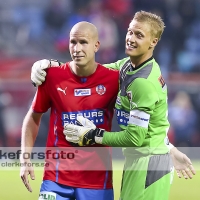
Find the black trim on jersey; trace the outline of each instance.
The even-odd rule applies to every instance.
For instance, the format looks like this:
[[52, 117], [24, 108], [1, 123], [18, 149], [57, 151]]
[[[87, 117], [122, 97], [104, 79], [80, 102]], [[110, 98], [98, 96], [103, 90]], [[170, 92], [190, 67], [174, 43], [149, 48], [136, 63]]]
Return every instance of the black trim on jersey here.
[[148, 59], [133, 69], [135, 70], [139, 69], [141, 67], [146, 63], [153, 59], [153, 57], [152, 57]]
[[[125, 96], [127, 95], [126, 90], [130, 83], [134, 81], [137, 78], [147, 78], [151, 72], [153, 64], [154, 63], [149, 63], [148, 65], [141, 69], [137, 72], [135, 74], [131, 75], [126, 74], [125, 78], [124, 79], [121, 83], [120, 86], [121, 92], [121, 96]], [[121, 81], [121, 76], [120, 79]]]

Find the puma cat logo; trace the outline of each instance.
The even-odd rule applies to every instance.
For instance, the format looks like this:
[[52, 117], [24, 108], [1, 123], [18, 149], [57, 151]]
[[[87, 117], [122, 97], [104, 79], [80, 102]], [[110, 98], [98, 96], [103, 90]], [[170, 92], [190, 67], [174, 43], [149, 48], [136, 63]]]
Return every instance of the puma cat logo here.
[[59, 87], [58, 86], [57, 90], [63, 92], [66, 96], [66, 92], [67, 86], [64, 90]]

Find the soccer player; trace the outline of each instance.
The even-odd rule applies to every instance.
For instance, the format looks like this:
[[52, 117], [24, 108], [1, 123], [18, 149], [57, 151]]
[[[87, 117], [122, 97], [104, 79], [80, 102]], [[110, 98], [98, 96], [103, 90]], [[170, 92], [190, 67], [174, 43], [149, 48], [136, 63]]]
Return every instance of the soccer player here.
[[[160, 17], [151, 13], [142, 11], [136, 13], [133, 19], [129, 25], [126, 37], [126, 54], [130, 57], [124, 59], [113, 65], [113, 68], [120, 69], [120, 90], [116, 102], [116, 111], [118, 122], [121, 128], [121, 132], [110, 132], [97, 128], [72, 125], [66, 125], [64, 132], [68, 141], [76, 143], [80, 145], [86, 145], [88, 141], [95, 143], [116, 147], [133, 147], [131, 148], [124, 148], [123, 152], [125, 156], [125, 163], [122, 184], [121, 199], [125, 200], [134, 199], [160, 199], [164, 200], [169, 198], [170, 187], [173, 177], [173, 166], [166, 143], [169, 124], [167, 117], [168, 108], [167, 101], [167, 87], [162, 75], [158, 64], [153, 57], [153, 52], [164, 30], [164, 23]], [[77, 119], [81, 122], [85, 119], [79, 118]]]
[[[90, 148], [79, 148], [74, 159], [61, 159], [59, 155], [59, 159], [52, 159], [49, 151], [55, 153], [65, 147], [69, 147], [71, 152], [75, 152], [78, 148], [72, 143], [66, 141], [63, 131], [63, 125], [70, 123], [75, 123], [75, 120], [78, 115], [87, 116], [89, 119], [94, 121], [97, 127], [110, 131], [111, 127], [115, 101], [118, 91], [118, 87], [119, 71], [110, 69], [104, 67], [100, 64], [95, 62], [95, 53], [98, 51], [100, 44], [98, 40], [98, 33], [96, 28], [93, 24], [86, 22], [81, 22], [74, 25], [70, 33], [69, 47], [72, 61], [55, 68], [49, 68], [47, 74], [45, 83], [38, 88], [31, 106], [23, 122], [22, 129], [22, 140], [21, 145], [22, 155], [25, 153], [30, 153], [36, 138], [42, 114], [51, 108], [49, 131], [46, 145], [48, 158], [44, 161], [46, 162], [43, 179], [41, 186], [39, 199], [74, 200], [113, 200], [112, 171], [112, 163], [110, 151], [110, 147], [97, 144]], [[26, 159], [21, 157], [20, 162], [25, 165], [21, 168], [20, 177], [30, 193], [32, 190], [28, 180], [29, 173], [34, 180], [34, 169], [30, 167], [31, 163], [30, 159]], [[110, 83], [110, 77], [112, 77], [113, 83]], [[101, 147], [99, 151], [97, 147]]]
[[[169, 126], [167, 118], [167, 90], [166, 85], [162, 76], [158, 65], [153, 58], [153, 50], [161, 36], [164, 29], [164, 24], [161, 18], [151, 13], [143, 11], [136, 13], [128, 29], [126, 40], [126, 52], [129, 57], [112, 64], [106, 66], [120, 70], [120, 89], [116, 103], [118, 122], [123, 131], [111, 134], [103, 130], [95, 129], [93, 132], [94, 126], [92, 128], [77, 126], [65, 126], [65, 133], [69, 141], [85, 145], [88, 140], [93, 142], [106, 144], [110, 146], [115, 146], [136, 147], [131, 149], [127, 148], [123, 150], [126, 158], [125, 169], [123, 177], [121, 199], [167, 199], [169, 193], [172, 165], [168, 154], [167, 141], [167, 130]], [[196, 174], [190, 160], [186, 155], [180, 152], [175, 148], [171, 149], [173, 161], [179, 177], [181, 177], [181, 172], [186, 179], [188, 175], [191, 179], [190, 169], [193, 174]], [[49, 67], [49, 62], [45, 60], [46, 66], [40, 66], [41, 61], [37, 61], [33, 67], [32, 76], [32, 81], [39, 85], [45, 78], [46, 73], [43, 69]], [[80, 118], [79, 120], [83, 123], [82, 120], [85, 122], [88, 120]], [[80, 140], [75, 136], [81, 136]], [[154, 164], [158, 166], [151, 166]]]
[[[161, 37], [165, 27], [164, 23], [160, 17], [152, 13], [141, 11], [136, 13], [130, 23], [128, 29], [126, 36], [126, 53], [129, 57], [122, 60], [117, 63], [113, 64], [113, 68], [120, 69], [120, 88], [115, 105], [118, 122], [122, 131], [116, 132], [110, 132], [97, 128], [66, 124], [64, 132], [68, 141], [76, 143], [80, 145], [86, 145], [88, 141], [95, 143], [116, 147], [124, 147], [123, 152], [125, 158], [125, 162], [121, 190], [121, 199], [126, 200], [134, 199], [141, 200], [147, 199], [150, 200], [167, 200], [169, 197], [170, 188], [173, 178], [173, 164], [170, 157], [169, 150], [167, 146], [167, 134], [169, 127], [168, 117], [167, 92], [167, 86], [163, 78], [158, 64], [153, 57], [153, 51]], [[77, 117], [80, 122], [88, 120], [82, 117]]]

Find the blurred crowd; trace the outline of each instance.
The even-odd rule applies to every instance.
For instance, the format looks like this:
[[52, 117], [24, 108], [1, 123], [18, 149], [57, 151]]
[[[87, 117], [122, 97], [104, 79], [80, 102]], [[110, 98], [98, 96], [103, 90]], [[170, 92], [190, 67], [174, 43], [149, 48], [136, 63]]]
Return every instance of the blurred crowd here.
[[[8, 60], [15, 58], [15, 62], [9, 64], [10, 69], [14, 70], [18, 58], [21, 60], [27, 58], [31, 58], [37, 60], [44, 58], [53, 58], [62, 61], [70, 60], [70, 56], [68, 50], [68, 43], [69, 31], [74, 24], [80, 21], [89, 21], [97, 26], [99, 33], [99, 37], [101, 44], [100, 50], [97, 54], [96, 60], [101, 63], [109, 63], [125, 57], [124, 50], [124, 44], [126, 32], [129, 24], [135, 12], [141, 10], [150, 11], [159, 14], [164, 20], [166, 27], [163, 35], [155, 52], [155, 57], [160, 65], [165, 77], [167, 81], [170, 81], [170, 73], [180, 73], [184, 74], [191, 73], [200, 74], [200, 11], [200, 0], [96, 0], [21, 0], [7, 0], [0, 2], [0, 73], [3, 73], [3, 67], [7, 67]], [[168, 85], [169, 91], [169, 118], [171, 125], [169, 132], [169, 136], [172, 142], [178, 146], [200, 146], [200, 108], [199, 101], [200, 99], [198, 82], [194, 90], [186, 89], [185, 85], [178, 87], [176, 91], [173, 84]], [[35, 89], [31, 88], [29, 78], [21, 84], [17, 83], [12, 80], [8, 80], [0, 75], [0, 146], [19, 145], [20, 141], [20, 130], [23, 117], [29, 106]], [[19, 70], [26, 70], [30, 73], [32, 63], [28, 62], [23, 64], [24, 68], [16, 68]], [[38, 145], [45, 141], [46, 133], [39, 134]], [[44, 118], [40, 132], [46, 132], [48, 127]], [[18, 101], [16, 100], [23, 96], [23, 100]], [[15, 143], [13, 138], [17, 138]], [[19, 84], [19, 88], [15, 85]]]

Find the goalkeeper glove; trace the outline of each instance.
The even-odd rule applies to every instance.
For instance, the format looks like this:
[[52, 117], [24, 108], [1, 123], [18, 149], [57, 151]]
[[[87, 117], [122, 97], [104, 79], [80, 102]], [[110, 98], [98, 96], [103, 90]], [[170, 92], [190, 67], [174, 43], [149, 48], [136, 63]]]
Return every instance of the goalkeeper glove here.
[[105, 130], [97, 128], [91, 121], [86, 118], [85, 118], [82, 116], [78, 116], [77, 119], [77, 125], [72, 124], [68, 124], [64, 126], [64, 130], [63, 132], [66, 137], [66, 140], [69, 142], [75, 143], [79, 145], [79, 146], [83, 146], [95, 144], [95, 143], [102, 144], [103, 135]]
[[45, 80], [46, 73], [45, 70], [46, 69], [52, 66], [60, 66], [60, 62], [59, 62], [56, 60], [51, 59], [51, 60], [44, 59], [42, 60], [37, 61], [33, 64], [31, 72], [31, 79], [32, 83], [34, 86], [35, 87], [41, 85]]

